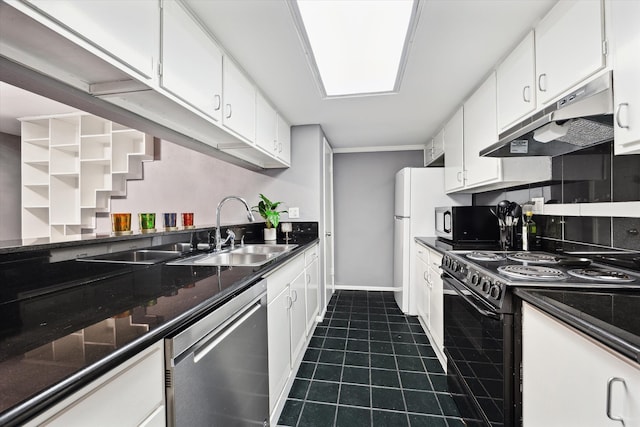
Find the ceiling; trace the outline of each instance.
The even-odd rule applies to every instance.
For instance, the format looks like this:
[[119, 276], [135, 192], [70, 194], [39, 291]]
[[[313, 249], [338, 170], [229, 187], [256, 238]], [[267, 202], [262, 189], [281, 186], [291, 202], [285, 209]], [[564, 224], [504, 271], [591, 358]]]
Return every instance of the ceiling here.
[[288, 121], [294, 125], [320, 123], [333, 148], [361, 150], [422, 145], [437, 132], [444, 122], [490, 71], [524, 36], [558, 0], [424, 0], [399, 94], [333, 99], [322, 99], [307, 61], [286, 0], [184, 0], [231, 56], [240, 64]]

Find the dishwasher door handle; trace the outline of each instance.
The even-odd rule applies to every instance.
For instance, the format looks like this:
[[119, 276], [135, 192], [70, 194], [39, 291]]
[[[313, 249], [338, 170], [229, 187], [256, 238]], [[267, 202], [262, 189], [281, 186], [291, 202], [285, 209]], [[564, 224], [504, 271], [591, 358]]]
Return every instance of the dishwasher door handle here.
[[199, 349], [194, 352], [194, 363], [197, 363], [209, 353], [247, 320], [256, 312], [261, 309], [261, 302], [256, 302], [251, 309], [233, 323], [225, 327], [226, 329], [212, 341], [202, 349]]

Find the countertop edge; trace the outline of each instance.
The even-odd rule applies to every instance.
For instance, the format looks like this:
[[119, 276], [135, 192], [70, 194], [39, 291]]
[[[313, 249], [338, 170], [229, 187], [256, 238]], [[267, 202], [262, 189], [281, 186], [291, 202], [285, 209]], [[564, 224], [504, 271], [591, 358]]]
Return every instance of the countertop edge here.
[[301, 254], [314, 245], [319, 243], [319, 237], [300, 245], [287, 254], [246, 276], [224, 291], [214, 297], [183, 313], [174, 319], [144, 335], [96, 362], [84, 368], [65, 379], [0, 414], [0, 425], [8, 427], [21, 424], [43, 411], [75, 393], [109, 371], [142, 351], [151, 345], [188, 325], [223, 304], [231, 297], [244, 291], [257, 282], [266, 274], [291, 259]]
[[437, 247], [437, 238], [435, 237], [414, 237], [414, 241], [422, 245], [438, 252], [444, 255], [446, 253], [446, 249], [439, 247]]
[[[596, 319], [592, 322], [584, 318], [579, 317], [562, 308], [563, 304], [559, 302], [552, 303], [536, 295], [531, 291], [521, 288], [516, 288], [514, 293], [523, 300], [528, 302], [547, 313], [580, 331], [604, 345], [637, 363], [640, 363], [640, 347], [622, 338], [620, 333], [616, 334], [605, 329], [604, 327], [616, 328]], [[595, 322], [602, 323], [606, 327], [597, 326]], [[586, 316], [589, 314], [582, 313]]]

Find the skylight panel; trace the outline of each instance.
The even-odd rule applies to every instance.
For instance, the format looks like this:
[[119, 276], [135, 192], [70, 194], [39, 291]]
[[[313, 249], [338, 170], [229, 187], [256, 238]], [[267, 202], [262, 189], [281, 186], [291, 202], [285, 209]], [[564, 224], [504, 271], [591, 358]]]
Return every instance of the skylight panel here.
[[394, 92], [398, 89], [408, 50], [408, 41], [415, 26], [416, 4], [413, 0], [294, 0], [294, 17], [297, 11], [298, 28], [309, 51], [309, 58], [324, 95], [330, 97]]

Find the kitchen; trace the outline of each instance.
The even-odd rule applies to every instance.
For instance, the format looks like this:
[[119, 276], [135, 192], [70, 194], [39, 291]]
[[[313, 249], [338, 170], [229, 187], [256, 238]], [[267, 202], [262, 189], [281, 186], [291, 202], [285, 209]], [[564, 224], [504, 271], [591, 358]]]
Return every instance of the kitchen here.
[[[89, 72], [101, 72], [102, 81], [131, 80], [131, 71], [111, 56], [79, 36], [73, 40], [93, 55], [90, 59], [62, 43], [88, 65], [79, 71], [59, 60], [21, 56], [15, 51], [4, 54], [37, 70], [47, 70], [66, 85], [14, 70], [3, 61], [3, 80], [27, 82], [57, 100], [75, 99], [74, 105], [162, 139], [154, 144], [156, 160], [144, 162], [144, 180], [128, 181], [126, 197], [111, 198], [111, 212], [193, 211], [198, 224], [213, 224], [216, 205], [226, 195], [236, 193], [256, 204], [258, 192], [286, 202], [286, 207], [300, 207], [300, 217], [292, 221], [318, 222], [318, 236], [333, 232], [335, 252], [335, 286], [339, 289], [392, 290], [393, 189], [381, 186], [390, 184], [396, 171], [406, 166], [423, 166], [423, 157], [439, 152], [436, 141], [444, 142], [445, 184], [450, 192], [474, 193], [473, 204], [494, 205], [503, 198], [523, 203], [537, 196], [560, 203], [544, 205], [544, 215], [534, 215], [545, 235], [557, 242], [580, 242], [610, 248], [638, 250], [632, 229], [637, 229], [637, 162], [634, 155], [612, 154], [637, 152], [637, 137], [619, 138], [580, 154], [554, 157], [555, 161], [532, 159], [513, 168], [511, 162], [478, 157], [476, 153], [487, 146], [480, 137], [478, 149], [465, 149], [478, 141], [465, 139], [464, 156], [456, 166], [456, 145], [447, 137], [464, 128], [464, 135], [480, 135], [491, 120], [480, 119], [480, 130], [466, 127], [479, 124], [470, 119], [459, 124], [458, 107], [464, 106], [466, 119], [485, 109], [483, 96], [491, 92], [491, 70], [497, 66], [498, 94], [502, 83], [500, 63], [509, 64], [510, 52], [531, 37], [526, 35], [551, 8], [555, 2], [528, 5], [536, 11], [514, 12], [525, 5], [513, 6], [512, 26], [505, 25], [503, 34], [493, 34], [486, 47], [467, 46], [470, 35], [451, 40], [452, 46], [437, 47], [465, 53], [456, 58], [422, 64], [423, 69], [406, 66], [403, 92], [421, 86], [414, 73], [436, 72], [445, 63], [445, 72], [462, 73], [438, 89], [432, 81], [429, 92], [408, 111], [401, 97], [383, 96], [389, 104], [375, 104], [366, 111], [362, 99], [335, 100], [335, 114], [349, 114], [350, 127], [364, 132], [339, 139], [339, 130], [330, 125], [330, 116], [309, 122], [295, 113], [317, 109], [318, 96], [286, 4], [264, 8], [262, 13], [247, 17], [246, 11], [223, 2], [186, 2], [201, 19], [214, 19], [207, 9], [218, 3], [217, 18], [204, 24], [265, 92], [269, 82], [257, 72], [260, 68], [291, 85], [273, 86], [268, 95], [292, 124], [290, 168], [255, 171], [247, 162], [275, 161], [258, 150], [238, 148], [245, 140], [232, 129], [233, 140], [201, 118], [203, 114], [188, 114], [183, 102], [162, 103], [165, 115], [154, 114], [153, 105], [160, 99], [155, 91], [114, 88], [107, 85], [91, 88], [102, 97], [93, 100], [74, 90], [83, 87], [78, 81], [96, 83]], [[422, 31], [445, 31], [455, 14], [438, 26], [429, 12], [455, 13], [440, 2], [425, 2], [409, 59], [421, 48]], [[261, 37], [238, 37], [224, 31], [231, 25], [246, 35], [252, 26], [257, 30], [266, 22], [288, 23], [271, 29], [285, 39], [280, 49], [256, 48]], [[330, 150], [324, 139], [333, 147], [335, 225], [330, 224], [323, 200], [331, 187], [324, 187], [325, 156]], [[416, 136], [405, 136], [393, 152], [390, 141], [400, 141], [391, 123], [406, 123], [395, 115], [420, 116], [405, 127]], [[228, 204], [222, 212], [224, 224], [244, 224], [244, 210], [240, 204]], [[225, 142], [215, 154], [224, 160], [199, 154], [206, 150], [196, 141], [206, 139], [210, 132]], [[469, 20], [482, 16], [490, 22], [504, 5], [488, 4], [469, 12]], [[288, 64], [290, 58], [279, 57], [289, 44], [294, 44], [300, 60], [287, 71], [268, 64]], [[362, 211], [364, 193], [381, 204], [388, 212]], [[599, 54], [598, 71], [585, 79], [614, 67], [612, 56]], [[98, 231], [110, 232], [109, 215], [102, 213], [96, 217]], [[555, 94], [561, 96], [583, 83], [583, 79], [568, 82]], [[614, 98], [634, 91], [634, 85], [614, 87]], [[494, 120], [502, 128], [528, 113]], [[437, 115], [426, 102], [428, 97], [441, 96]], [[321, 257], [331, 251], [330, 239], [320, 238]], [[609, 2], [603, 3], [605, 29], [610, 29]], [[330, 284], [331, 268], [324, 262], [322, 282]], [[474, 75], [463, 74], [466, 61], [474, 61]], [[331, 295], [330, 285], [321, 300], [320, 307], [325, 307]], [[51, 44], [61, 42], [49, 32], [44, 33]], [[114, 105], [139, 114], [130, 118]], [[379, 249], [362, 257], [362, 247]], [[450, 57], [445, 50], [433, 52], [436, 57]], [[304, 74], [303, 79], [295, 79], [286, 73]], [[313, 92], [310, 103], [300, 94]], [[620, 61], [619, 76], [623, 76], [625, 62]], [[614, 85], [626, 83], [616, 74]], [[552, 175], [553, 171], [564, 167], [563, 175]], [[279, 60], [267, 61], [262, 55], [272, 55]], [[632, 131], [634, 115], [619, 117], [630, 120]], [[475, 176], [476, 170], [495, 175]], [[584, 167], [584, 159], [590, 159], [593, 166]], [[482, 161], [480, 169], [469, 166]], [[9, 6], [2, 4], [4, 17]], [[616, 51], [610, 41], [608, 52]], [[179, 170], [179, 177], [167, 172]], [[470, 97], [477, 87], [479, 96]]]

